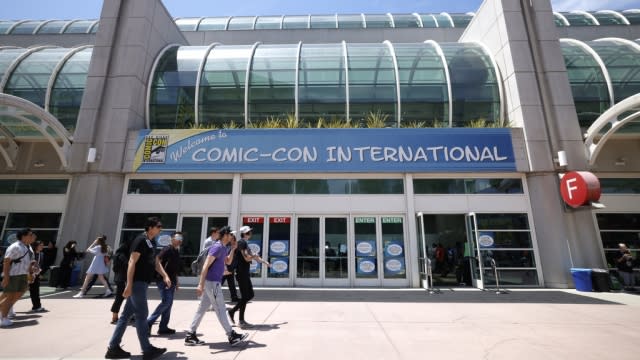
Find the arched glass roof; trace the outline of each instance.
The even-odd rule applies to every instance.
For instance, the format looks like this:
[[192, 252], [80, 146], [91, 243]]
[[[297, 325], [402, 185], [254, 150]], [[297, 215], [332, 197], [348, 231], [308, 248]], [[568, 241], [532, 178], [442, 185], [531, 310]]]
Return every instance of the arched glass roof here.
[[0, 35], [5, 34], [9, 34], [13, 35], [18, 34], [22, 35], [27, 34], [39, 34], [84, 33], [94, 33], [97, 28], [97, 20], [22, 20], [18, 21], [14, 20], [0, 20]]
[[582, 127], [589, 127], [601, 115], [612, 106], [640, 92], [640, 44], [629, 40], [614, 38], [607, 38], [593, 41], [583, 42], [567, 39], [561, 39], [561, 45], [579, 120]]
[[388, 126], [414, 126], [420, 122], [424, 126], [473, 126], [472, 122], [481, 121], [489, 124], [502, 123], [502, 104], [498, 76], [494, 63], [481, 45], [473, 43], [437, 43], [429, 41], [424, 43], [402, 44], [383, 43], [287, 44], [282, 45], [262, 44], [229, 46], [215, 44], [209, 47], [175, 46], [162, 53], [154, 68], [150, 87], [148, 118], [150, 128], [184, 128], [196, 125], [231, 126], [248, 126], [276, 121], [299, 122], [299, 126], [315, 125], [319, 122], [332, 123], [333, 127], [350, 122], [364, 125], [369, 121], [377, 121]]
[[72, 131], [75, 127], [88, 72], [89, 65], [93, 47], [86, 47], [74, 48], [37, 47], [28, 49], [16, 48], [0, 48], [0, 92], [21, 98], [50, 112], [67, 130]]

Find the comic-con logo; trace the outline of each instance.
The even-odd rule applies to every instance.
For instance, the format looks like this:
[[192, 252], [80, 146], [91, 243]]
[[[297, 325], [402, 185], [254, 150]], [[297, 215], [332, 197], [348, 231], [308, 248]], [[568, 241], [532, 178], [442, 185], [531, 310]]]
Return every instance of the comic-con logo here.
[[142, 163], [164, 163], [166, 158], [167, 149], [169, 144], [169, 135], [147, 135], [144, 139]]

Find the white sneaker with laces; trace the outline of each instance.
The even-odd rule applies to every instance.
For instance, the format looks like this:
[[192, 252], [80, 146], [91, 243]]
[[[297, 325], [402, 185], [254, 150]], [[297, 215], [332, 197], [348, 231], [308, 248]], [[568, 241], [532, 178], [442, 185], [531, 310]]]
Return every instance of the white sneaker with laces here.
[[103, 297], [109, 297], [114, 293], [111, 290], [107, 289], [105, 293], [104, 292]]
[[8, 327], [13, 325], [13, 322], [8, 318], [2, 318], [1, 322], [0, 323], [0, 327]]
[[73, 296], [73, 298], [83, 298], [84, 296], [85, 295], [81, 292], [79, 292], [79, 293]]
[[9, 311], [8, 316], [9, 319], [17, 317], [16, 316], [16, 314], [12, 307]]

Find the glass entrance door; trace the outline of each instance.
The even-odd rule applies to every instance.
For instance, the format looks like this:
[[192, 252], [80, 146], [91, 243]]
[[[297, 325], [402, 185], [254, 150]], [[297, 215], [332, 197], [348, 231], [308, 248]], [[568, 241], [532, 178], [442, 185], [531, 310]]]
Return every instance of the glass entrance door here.
[[297, 217], [296, 244], [296, 272], [295, 285], [312, 286], [349, 286], [347, 217]]
[[484, 274], [483, 263], [480, 251], [477, 218], [475, 213], [469, 213], [465, 215], [465, 219], [467, 239], [467, 244], [469, 247], [469, 252], [467, 257], [471, 271], [471, 276], [472, 286], [480, 289], [484, 289]]

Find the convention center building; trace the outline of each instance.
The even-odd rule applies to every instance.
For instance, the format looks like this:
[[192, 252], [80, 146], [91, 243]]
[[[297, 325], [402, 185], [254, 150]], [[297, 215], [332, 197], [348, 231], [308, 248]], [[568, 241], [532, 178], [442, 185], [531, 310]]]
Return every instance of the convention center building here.
[[425, 286], [491, 288], [495, 286], [559, 288], [574, 287], [571, 268], [615, 269], [614, 255], [623, 241], [637, 258], [640, 253], [640, 9], [554, 12], [549, 0], [485, 0], [474, 13], [338, 14], [229, 16], [174, 18], [160, 0], [104, 0], [100, 19], [0, 19], [0, 239], [6, 248], [20, 228], [31, 227], [41, 241], [57, 243], [59, 263], [64, 245], [74, 239], [82, 250], [103, 233], [112, 247], [142, 232], [147, 217], [160, 216], [164, 228], [157, 245], [166, 245], [173, 231], [184, 232], [182, 284], [196, 283], [190, 268], [212, 226], [252, 227], [251, 249], [272, 263], [270, 268], [253, 263], [253, 285], [286, 287], [419, 288]]

